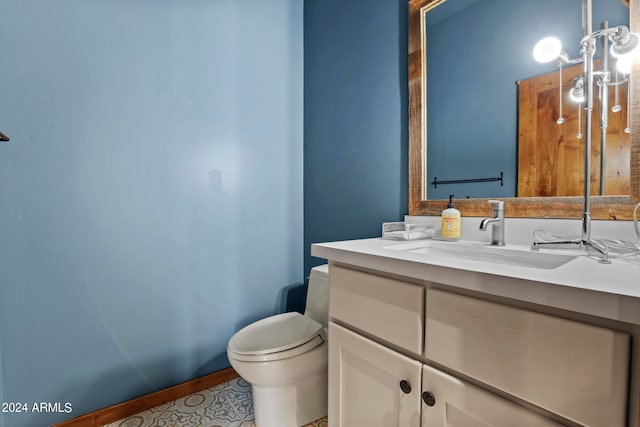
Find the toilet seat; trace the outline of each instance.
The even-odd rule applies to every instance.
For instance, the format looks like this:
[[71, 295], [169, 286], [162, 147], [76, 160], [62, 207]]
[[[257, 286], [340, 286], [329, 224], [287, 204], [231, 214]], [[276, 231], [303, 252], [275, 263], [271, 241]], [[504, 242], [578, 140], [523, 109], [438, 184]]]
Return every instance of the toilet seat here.
[[237, 360], [260, 362], [285, 359], [299, 355], [311, 350], [325, 342], [326, 333], [323, 326], [314, 320], [297, 312], [291, 312], [268, 317], [245, 327], [234, 335], [229, 342], [228, 348], [229, 356]]

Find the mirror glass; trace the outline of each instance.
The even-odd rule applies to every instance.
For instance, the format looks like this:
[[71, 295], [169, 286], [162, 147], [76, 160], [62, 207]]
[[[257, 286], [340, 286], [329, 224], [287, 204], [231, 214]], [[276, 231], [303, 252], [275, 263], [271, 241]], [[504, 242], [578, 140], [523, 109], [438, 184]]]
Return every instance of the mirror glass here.
[[[522, 196], [581, 196], [581, 182], [575, 182], [576, 193], [557, 185], [545, 190], [544, 182], [555, 181], [569, 175], [566, 171], [572, 164], [576, 171], [575, 180], [582, 181], [584, 157], [580, 152], [581, 143], [578, 133], [578, 105], [567, 98], [574, 74], [580, 74], [581, 64], [568, 64], [563, 67], [562, 93], [557, 61], [543, 64], [536, 61], [532, 53], [537, 41], [548, 36], [554, 36], [562, 41], [562, 48], [571, 59], [579, 57], [579, 44], [582, 37], [581, 0], [447, 0], [425, 14], [425, 51], [426, 101], [424, 110], [426, 129], [426, 148], [425, 193], [428, 200], [445, 199], [452, 193], [458, 198], [500, 198]], [[623, 146], [622, 158], [617, 160], [623, 167], [607, 167], [613, 175], [627, 174], [621, 187], [602, 194], [629, 194], [629, 134], [623, 131], [627, 126], [626, 85], [623, 81], [618, 87], [618, 102], [623, 104], [618, 112], [613, 112], [615, 88], [608, 85], [610, 102], [609, 113], [611, 146]], [[601, 22], [607, 21], [609, 27], [629, 24], [629, 9], [619, 0], [593, 0], [593, 29], [598, 29]], [[525, 109], [519, 106], [519, 94], [522, 90], [522, 82], [542, 84], [554, 98], [536, 97], [534, 102], [547, 102], [549, 109], [536, 104], [531, 111], [547, 115], [543, 120], [539, 117], [534, 129], [520, 116]], [[594, 105], [592, 167], [599, 164], [599, 114]], [[526, 150], [519, 141], [523, 135], [534, 133], [538, 132], [534, 145], [539, 152], [535, 158], [525, 158]], [[542, 188], [537, 194], [525, 193], [523, 181], [533, 179], [530, 175], [518, 177], [528, 169], [539, 174], [535, 186]], [[592, 194], [598, 194], [599, 175], [592, 176]], [[602, 50], [599, 44], [595, 55], [598, 61]], [[562, 124], [556, 123], [559, 117], [565, 118]], [[459, 180], [475, 182], [446, 183]]]

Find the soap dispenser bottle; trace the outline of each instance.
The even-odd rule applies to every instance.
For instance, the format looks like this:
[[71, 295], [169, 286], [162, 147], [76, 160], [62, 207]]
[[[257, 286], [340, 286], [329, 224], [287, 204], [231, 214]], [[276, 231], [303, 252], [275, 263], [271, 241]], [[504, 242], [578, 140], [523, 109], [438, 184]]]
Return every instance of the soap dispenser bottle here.
[[459, 240], [460, 236], [460, 225], [461, 219], [460, 211], [456, 209], [453, 200], [454, 195], [452, 193], [449, 197], [449, 202], [446, 209], [442, 212], [442, 239], [446, 241], [455, 241]]

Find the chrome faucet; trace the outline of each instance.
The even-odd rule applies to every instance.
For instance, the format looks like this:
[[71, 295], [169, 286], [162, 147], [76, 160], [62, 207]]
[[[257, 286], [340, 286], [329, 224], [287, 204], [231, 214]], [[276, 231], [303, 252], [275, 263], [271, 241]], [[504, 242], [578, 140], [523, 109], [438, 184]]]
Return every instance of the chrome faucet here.
[[485, 218], [481, 220], [479, 230], [485, 231], [489, 225], [492, 225], [491, 234], [491, 245], [496, 246], [505, 246], [504, 231], [505, 222], [504, 211], [504, 202], [497, 200], [490, 200], [487, 202], [493, 204], [492, 213], [492, 218]]

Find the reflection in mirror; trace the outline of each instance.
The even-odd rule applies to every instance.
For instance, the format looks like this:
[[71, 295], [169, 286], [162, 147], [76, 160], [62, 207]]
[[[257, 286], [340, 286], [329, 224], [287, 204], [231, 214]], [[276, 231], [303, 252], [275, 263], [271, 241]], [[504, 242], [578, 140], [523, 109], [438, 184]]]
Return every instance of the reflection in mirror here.
[[[454, 193], [459, 198], [534, 196], [582, 196], [583, 158], [583, 139], [578, 137], [578, 122], [581, 118], [576, 103], [570, 100], [569, 93], [574, 78], [581, 74], [582, 65], [570, 62], [562, 65], [562, 81], [557, 60], [542, 65], [533, 58], [533, 48], [540, 39], [551, 35], [560, 40], [568, 58], [578, 58], [582, 29], [581, 1], [533, 0], [448, 0], [426, 13], [426, 133], [426, 199], [443, 199]], [[617, 88], [618, 104], [610, 96], [607, 162], [602, 168], [611, 179], [603, 194], [629, 195], [629, 134], [625, 133], [627, 113], [625, 77]], [[593, 22], [597, 25], [606, 20], [609, 27], [629, 24], [629, 9], [617, 0], [593, 0]], [[594, 105], [592, 165], [600, 165], [600, 127], [598, 105]], [[601, 173], [592, 174], [592, 194], [600, 194]], [[622, 106], [615, 112], [611, 111], [615, 104]], [[446, 183], [459, 180], [472, 182]]]
[[[559, 71], [548, 73], [518, 82], [518, 163], [517, 196], [581, 196], [584, 192], [584, 151], [586, 142], [583, 133], [584, 118], [583, 67], [582, 63], [562, 69], [562, 80], [559, 80]], [[613, 68], [611, 75], [597, 74], [598, 80], [602, 77], [602, 84], [595, 86], [596, 95], [594, 100], [592, 125], [591, 174], [590, 191], [592, 195], [620, 195], [629, 194], [630, 174], [629, 156], [630, 152], [630, 135], [624, 131], [628, 128], [627, 104], [628, 84], [626, 76], [618, 76]], [[605, 87], [604, 76], [612, 79]], [[600, 70], [600, 61], [594, 65]], [[609, 108], [600, 109], [605, 105], [604, 99]], [[562, 97], [558, 94], [562, 88]]]
[[[408, 0], [408, 22], [409, 140], [409, 181], [408, 185], [409, 211], [410, 215], [439, 215], [446, 208], [447, 200], [433, 199], [431, 181], [427, 177], [431, 171], [427, 171], [427, 117], [426, 82], [427, 72], [426, 49], [426, 16], [428, 11], [445, 0]], [[640, 93], [640, 61], [637, 57], [632, 63], [629, 82], [629, 101], [630, 144], [629, 163], [630, 173], [628, 194], [611, 196], [590, 196], [591, 216], [595, 219], [617, 219], [630, 220], [633, 216], [633, 208], [640, 200], [640, 97], [634, 94]], [[554, 218], [583, 218], [587, 201], [581, 196], [530, 197], [501, 197], [505, 202], [505, 217]], [[456, 205], [464, 216], [487, 216], [492, 212], [486, 198], [465, 198], [463, 192]], [[512, 21], [501, 22], [490, 31], [493, 37], [483, 48], [487, 53], [501, 48], [505, 39], [500, 36], [504, 27], [512, 27], [523, 22], [522, 16]], [[640, 33], [640, 0], [629, 0], [629, 29], [633, 32]], [[546, 33], [530, 37], [528, 46], [501, 56], [519, 55], [531, 61], [533, 47], [540, 38], [550, 34]], [[483, 81], [477, 77], [480, 70], [465, 67], [467, 77], [482, 86]], [[459, 149], [454, 160], [444, 159], [448, 170], [454, 170], [456, 164], [461, 163], [458, 156], [466, 154]], [[469, 99], [463, 102], [475, 103], [488, 111], [496, 108], [486, 100]], [[576, 49], [568, 36], [556, 34], [562, 39], [567, 51], [573, 56], [572, 49]], [[548, 70], [540, 70], [516, 79], [528, 78], [556, 70], [552, 64]], [[463, 127], [468, 119], [457, 116], [455, 127]], [[599, 16], [601, 3], [594, 0], [594, 16]], [[512, 126], [501, 120], [495, 127], [497, 134], [502, 126]], [[438, 181], [459, 178], [456, 176], [439, 176]], [[496, 72], [500, 66], [500, 62], [487, 67]], [[452, 40], [449, 44], [453, 52], [459, 45]], [[487, 161], [486, 157], [481, 159], [474, 159], [474, 165]], [[510, 186], [515, 193], [516, 183], [512, 176]], [[581, 3], [580, 0], [568, 0], [560, 3]], [[495, 139], [490, 133], [486, 138], [490, 142]], [[517, 102], [513, 94], [511, 110]], [[550, 13], [546, 20], [551, 22], [553, 17]], [[512, 136], [514, 142], [516, 130], [512, 129]], [[475, 149], [474, 154], [485, 151]], [[547, 3], [541, 0], [536, 5]], [[477, 137], [477, 146], [482, 147]], [[462, 56], [451, 54], [451, 58]], [[607, 4], [618, 2], [611, 0]], [[547, 27], [545, 22], [540, 27]], [[512, 80], [509, 85], [515, 86]], [[510, 158], [516, 159], [513, 153]]]

